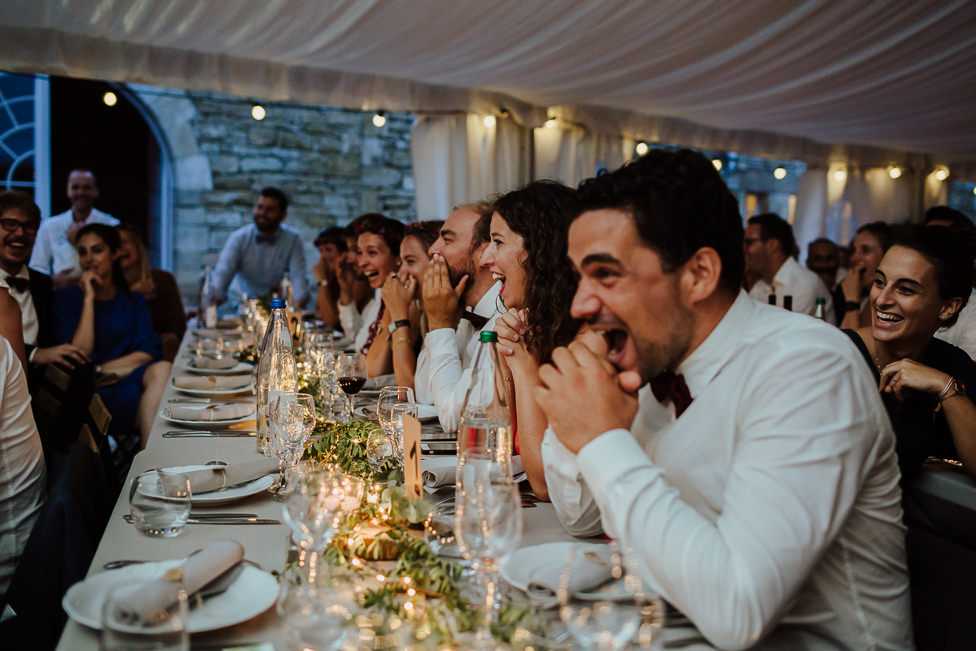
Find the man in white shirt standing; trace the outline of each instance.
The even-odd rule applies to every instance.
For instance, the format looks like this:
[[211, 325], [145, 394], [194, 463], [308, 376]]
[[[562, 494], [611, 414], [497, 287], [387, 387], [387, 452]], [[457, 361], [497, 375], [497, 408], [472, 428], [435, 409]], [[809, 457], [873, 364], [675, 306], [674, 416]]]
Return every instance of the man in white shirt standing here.
[[425, 274], [422, 287], [422, 297], [430, 330], [426, 336], [423, 348], [418, 357], [415, 375], [415, 390], [418, 401], [436, 405], [441, 426], [449, 432], [457, 429], [465, 396], [470, 383], [472, 361], [478, 346], [478, 333], [483, 329], [490, 330], [500, 313], [498, 297], [500, 285], [488, 270], [480, 266], [481, 255], [488, 244], [488, 225], [492, 211], [491, 204], [481, 203], [461, 206], [455, 209], [442, 226], [439, 236], [428, 252], [432, 259]]
[[[555, 350], [552, 365], [543, 366], [535, 396], [551, 423], [542, 445], [549, 494], [565, 527], [579, 536], [605, 532], [634, 553], [643, 578], [689, 617], [708, 640], [717, 647], [741, 648], [758, 644], [778, 648], [912, 648], [912, 636], [904, 535], [893, 433], [873, 380], [842, 333], [829, 325], [753, 301], [740, 288], [743, 271], [742, 229], [736, 201], [708, 160], [696, 152], [654, 150], [634, 163], [582, 184], [579, 193], [582, 210], [569, 232], [569, 256], [581, 276], [571, 311], [603, 336]], [[652, 388], [640, 403], [635, 392], [645, 382]]]
[[68, 175], [67, 196], [71, 203], [71, 208], [65, 212], [42, 221], [30, 262], [31, 267], [51, 276], [55, 288], [74, 284], [80, 279], [81, 271], [75, 246], [75, 235], [81, 227], [90, 223], [99, 223], [115, 226], [120, 222], [111, 216], [94, 208], [93, 204], [100, 194], [94, 174], [89, 170], [75, 169]]
[[790, 295], [792, 303], [791, 310], [798, 313], [814, 315], [816, 311], [816, 298], [825, 298], [825, 321], [835, 323], [831, 293], [817, 274], [800, 266], [793, 256], [795, 242], [792, 229], [786, 221], [774, 213], [764, 213], [748, 219], [744, 239], [745, 262], [747, 270], [761, 275], [748, 294], [758, 301], [767, 302], [770, 294], [776, 295], [776, 304], [784, 308], [784, 298]]

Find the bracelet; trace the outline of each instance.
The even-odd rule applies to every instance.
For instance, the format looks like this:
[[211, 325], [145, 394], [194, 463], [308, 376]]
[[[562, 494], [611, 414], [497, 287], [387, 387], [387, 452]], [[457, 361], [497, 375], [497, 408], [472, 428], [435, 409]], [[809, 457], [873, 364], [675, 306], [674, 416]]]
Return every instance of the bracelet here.
[[856, 301], [846, 301], [844, 305], [846, 311], [859, 311], [861, 308], [861, 303]]
[[411, 343], [409, 337], [400, 336], [402, 337], [393, 338], [393, 343], [396, 344], [401, 343], [405, 343], [409, 344]]
[[934, 411], [937, 412], [942, 408], [942, 403], [946, 400], [957, 395], [965, 391], [964, 386], [959, 383], [955, 378], [951, 377], [950, 378], [943, 390], [938, 395], [935, 400], [935, 407]]

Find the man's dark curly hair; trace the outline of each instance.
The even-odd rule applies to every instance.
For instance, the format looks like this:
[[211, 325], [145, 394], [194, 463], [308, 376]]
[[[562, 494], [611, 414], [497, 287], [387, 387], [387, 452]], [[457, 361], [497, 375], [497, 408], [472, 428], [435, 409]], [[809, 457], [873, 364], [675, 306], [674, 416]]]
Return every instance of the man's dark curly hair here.
[[654, 149], [642, 157], [616, 170], [584, 181], [578, 189], [579, 214], [589, 210], [616, 209], [631, 215], [642, 242], [660, 257], [665, 272], [671, 272], [685, 263], [702, 247], [713, 248], [718, 254], [722, 265], [719, 286], [734, 296], [740, 291], [744, 269], [743, 246], [743, 228], [737, 202], [709, 160], [699, 153], [685, 149], [674, 151]]
[[568, 344], [578, 332], [580, 323], [571, 317], [570, 308], [576, 290], [577, 280], [567, 253], [569, 224], [577, 212], [576, 194], [573, 189], [554, 181], [536, 181], [522, 188], [500, 196], [494, 202], [493, 207], [512, 231], [522, 237], [526, 255], [523, 265], [526, 271], [525, 306], [527, 310], [528, 330], [525, 337], [527, 348], [539, 362], [547, 361], [556, 347]]

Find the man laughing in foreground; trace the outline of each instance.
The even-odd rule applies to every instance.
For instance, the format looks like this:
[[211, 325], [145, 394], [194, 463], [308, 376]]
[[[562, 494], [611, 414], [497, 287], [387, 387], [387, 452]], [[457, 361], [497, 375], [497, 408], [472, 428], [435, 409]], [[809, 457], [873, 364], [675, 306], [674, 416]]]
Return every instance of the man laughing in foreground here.
[[[551, 423], [542, 447], [550, 496], [566, 529], [576, 535], [608, 534], [634, 553], [645, 581], [686, 614], [711, 643], [720, 647], [899, 649], [912, 647], [907, 568], [893, 434], [874, 383], [842, 333], [818, 321], [752, 301], [740, 288], [743, 270], [742, 227], [736, 201], [708, 160], [693, 151], [655, 151], [615, 172], [586, 181], [580, 188], [582, 211], [569, 232], [569, 255], [581, 276], [571, 311], [603, 336], [554, 351], [552, 365], [542, 367], [536, 397]], [[649, 382], [654, 395], [643, 389], [640, 404], [635, 392]]]

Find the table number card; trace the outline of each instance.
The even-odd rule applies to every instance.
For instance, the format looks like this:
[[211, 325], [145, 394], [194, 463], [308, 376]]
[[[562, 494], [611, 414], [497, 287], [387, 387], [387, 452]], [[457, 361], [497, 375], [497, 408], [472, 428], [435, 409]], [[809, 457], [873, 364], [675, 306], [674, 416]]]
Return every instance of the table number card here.
[[423, 495], [422, 486], [421, 453], [421, 423], [417, 418], [409, 414], [402, 414], [404, 465], [405, 490], [408, 496], [413, 499], [421, 499]]

